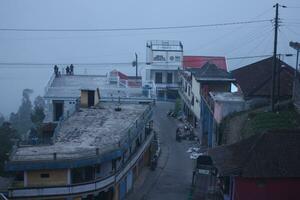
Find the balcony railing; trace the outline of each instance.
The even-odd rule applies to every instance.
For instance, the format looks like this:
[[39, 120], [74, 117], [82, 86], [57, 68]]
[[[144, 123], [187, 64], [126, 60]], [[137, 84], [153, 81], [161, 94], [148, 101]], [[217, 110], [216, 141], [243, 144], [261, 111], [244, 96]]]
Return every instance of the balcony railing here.
[[179, 88], [179, 84], [177, 83], [155, 83], [156, 87], [159, 88]]

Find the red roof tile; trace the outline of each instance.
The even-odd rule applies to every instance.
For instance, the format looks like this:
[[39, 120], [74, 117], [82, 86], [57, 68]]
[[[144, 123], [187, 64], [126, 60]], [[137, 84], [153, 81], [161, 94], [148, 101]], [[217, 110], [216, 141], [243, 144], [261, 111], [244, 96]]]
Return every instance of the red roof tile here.
[[215, 64], [219, 68], [227, 71], [227, 66], [225, 57], [206, 56], [205, 56], [183, 56], [183, 66], [185, 69], [188, 68], [201, 68], [208, 62], [211, 64]]

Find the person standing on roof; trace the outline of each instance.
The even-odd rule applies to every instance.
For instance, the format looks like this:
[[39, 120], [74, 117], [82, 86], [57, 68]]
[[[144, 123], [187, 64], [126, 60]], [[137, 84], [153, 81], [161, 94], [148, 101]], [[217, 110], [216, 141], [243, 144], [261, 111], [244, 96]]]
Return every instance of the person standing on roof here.
[[54, 67], [54, 72], [56, 77], [58, 77], [58, 68], [56, 64]]
[[69, 75], [70, 73], [70, 69], [68, 65], [66, 68], [66, 75]]
[[74, 67], [72, 63], [70, 66], [70, 75], [74, 75]]

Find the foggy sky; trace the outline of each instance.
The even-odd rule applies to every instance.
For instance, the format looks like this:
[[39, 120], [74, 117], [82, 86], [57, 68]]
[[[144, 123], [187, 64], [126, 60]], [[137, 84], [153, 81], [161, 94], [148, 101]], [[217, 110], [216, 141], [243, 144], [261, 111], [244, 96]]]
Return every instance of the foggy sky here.
[[[134, 53], [137, 52], [141, 61], [145, 61], [145, 41], [154, 39], [179, 40], [183, 42], [185, 55], [209, 55], [233, 57], [272, 54], [273, 48], [273, 28], [271, 23], [260, 23], [256, 24], [220, 27], [147, 31], [109, 32], [0, 32], [0, 62], [62, 63], [123, 62], [131, 62], [134, 58]], [[271, 7], [277, 2], [292, 7], [300, 7], [300, 2], [296, 0], [277, 1], [269, 0], [211, 0], [207, 1], [201, 0], [133, 0], [119, 1], [113, 0], [109, 1], [91, 0], [87, 1], [77, 0], [0, 0], [0, 28], [24, 28], [55, 29], [122, 28], [193, 25], [264, 19], [273, 19], [275, 10]], [[6, 66], [0, 65], [0, 95], [1, 99], [0, 112], [7, 115], [11, 112], [16, 111], [21, 101], [22, 88], [32, 88], [35, 92], [33, 96], [42, 95], [52, 72], [52, 66]], [[288, 45], [289, 40], [300, 41], [300, 23], [299, 9], [286, 9], [280, 8], [280, 16], [283, 22], [279, 34], [278, 53], [295, 53]], [[107, 65], [105, 66], [75, 66], [75, 72], [81, 72], [85, 71], [89, 74], [103, 74], [109, 70], [115, 68], [128, 73], [134, 73], [134, 69], [127, 65]], [[230, 70], [258, 60], [258, 59], [228, 61]], [[285, 59], [289, 64], [294, 65], [295, 58]]]

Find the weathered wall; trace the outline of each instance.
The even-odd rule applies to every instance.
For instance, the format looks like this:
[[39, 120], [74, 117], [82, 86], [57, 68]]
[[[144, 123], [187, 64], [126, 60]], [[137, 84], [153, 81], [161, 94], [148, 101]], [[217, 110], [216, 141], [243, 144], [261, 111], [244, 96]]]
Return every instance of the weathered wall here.
[[100, 92], [98, 88], [95, 92], [94, 97], [94, 104], [97, 105], [99, 103], [100, 99], [98, 98], [102, 98], [100, 96]]
[[[68, 180], [68, 174], [67, 170], [39, 170], [37, 171], [28, 171], [27, 174], [27, 183], [28, 187], [43, 186], [49, 186], [66, 185]], [[41, 178], [41, 174], [49, 174], [49, 178]]]
[[239, 178], [235, 178], [234, 195], [234, 200], [241, 200], [239, 199], [248, 200], [261, 200], [270, 199], [274, 200], [291, 199], [299, 199], [299, 194], [300, 182], [299, 178], [280, 178], [274, 179], [276, 178], [270, 179], [247, 179], [237, 177]]
[[81, 107], [88, 107], [88, 91], [81, 91], [80, 102]]
[[220, 123], [223, 118], [230, 114], [235, 112], [239, 112], [245, 110], [245, 102], [215, 102], [214, 105], [214, 117], [217, 122]]
[[192, 92], [194, 96], [194, 105], [192, 105], [192, 107], [193, 111], [197, 118], [198, 119], [200, 119], [200, 111], [201, 113], [200, 107], [200, 103], [201, 99], [200, 94], [200, 83], [198, 83], [194, 77], [193, 75], [192, 77]]

